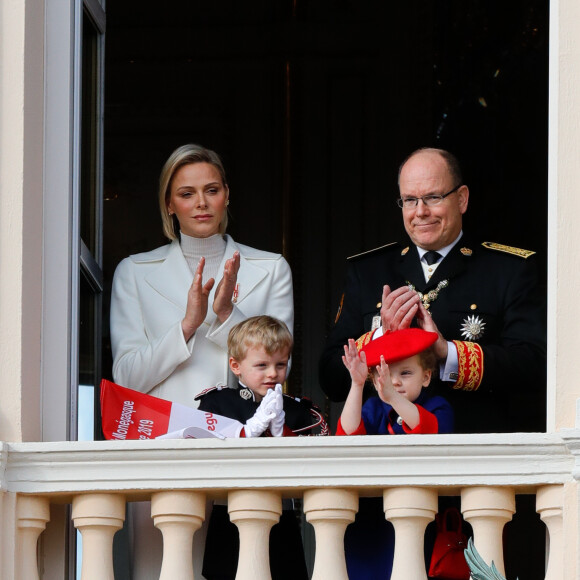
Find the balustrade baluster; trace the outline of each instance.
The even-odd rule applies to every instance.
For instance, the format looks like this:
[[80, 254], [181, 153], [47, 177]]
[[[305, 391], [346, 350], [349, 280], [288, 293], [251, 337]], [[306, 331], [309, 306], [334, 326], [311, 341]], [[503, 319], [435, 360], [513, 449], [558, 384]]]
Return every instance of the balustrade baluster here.
[[424, 535], [427, 524], [434, 519], [438, 506], [438, 496], [437, 491], [429, 488], [406, 487], [385, 489], [383, 495], [385, 518], [393, 524], [395, 531], [395, 547], [391, 580], [427, 580], [424, 553]]
[[503, 487], [477, 487], [465, 488], [461, 491], [461, 506], [464, 517], [472, 526], [475, 546], [484, 561], [489, 564], [493, 561], [500, 574], [505, 575], [502, 538], [504, 525], [510, 520], [515, 512], [515, 494], [513, 488]]
[[205, 517], [205, 494], [199, 492], [181, 491], [165, 491], [152, 494], [151, 499], [151, 513], [155, 526], [161, 530], [163, 538], [163, 555], [162, 566], [159, 580], [194, 580], [192, 551], [193, 537], [196, 531], [200, 528]]
[[17, 499], [17, 520], [19, 539], [17, 543], [18, 557], [18, 578], [25, 580], [39, 580], [37, 556], [37, 544], [39, 535], [45, 530], [47, 522], [50, 520], [50, 504], [48, 498], [36, 496], [32, 496], [20, 495]]
[[353, 522], [358, 509], [358, 492], [340, 489], [319, 489], [317, 490], [307, 490], [304, 495], [304, 511], [307, 521], [313, 525], [315, 531], [316, 545], [315, 563], [313, 573], [312, 580], [324, 580], [330, 578], [334, 580], [348, 580], [346, 564], [344, 554], [344, 535], [347, 525]]
[[81, 532], [83, 544], [81, 580], [114, 580], [112, 551], [113, 537], [117, 530], [122, 528], [125, 515], [125, 498], [122, 494], [99, 493], [91, 493], [74, 496], [72, 506], [72, 517], [75, 527]]
[[269, 560], [269, 539], [271, 527], [278, 522], [282, 511], [282, 503], [280, 494], [272, 491], [248, 490], [235, 490], [228, 493], [228, 511], [232, 522], [238, 527], [240, 539], [240, 545], [236, 580], [271, 580]]
[[545, 580], [559, 580], [565, 577], [564, 572], [563, 520], [564, 490], [563, 486], [559, 485], [540, 487], [536, 495], [536, 508], [542, 520], [546, 524], [549, 535], [549, 546], [548, 563]]

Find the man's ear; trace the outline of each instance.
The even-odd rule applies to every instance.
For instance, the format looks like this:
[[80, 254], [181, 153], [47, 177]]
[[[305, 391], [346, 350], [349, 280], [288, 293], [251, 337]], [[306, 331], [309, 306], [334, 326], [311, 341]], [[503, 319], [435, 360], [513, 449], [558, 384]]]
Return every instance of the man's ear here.
[[469, 190], [466, 185], [462, 185], [458, 190], [459, 202], [459, 206], [461, 214], [463, 214], [467, 211], [469, 196]]
[[230, 356], [229, 361], [229, 365], [232, 372], [238, 377], [241, 375], [240, 363], [234, 358]]

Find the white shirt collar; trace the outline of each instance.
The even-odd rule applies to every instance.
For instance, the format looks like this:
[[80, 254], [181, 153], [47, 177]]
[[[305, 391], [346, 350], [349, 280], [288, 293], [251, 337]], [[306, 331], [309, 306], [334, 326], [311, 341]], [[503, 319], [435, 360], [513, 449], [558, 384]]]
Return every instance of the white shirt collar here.
[[[435, 251], [442, 255], [442, 258], [445, 258], [454, 246], [458, 243], [461, 238], [463, 234], [462, 229], [458, 236], [452, 243], [442, 248]], [[417, 245], [417, 248], [421, 262], [424, 255], [428, 250], [422, 248]]]
[[426, 250], [418, 246], [417, 247], [419, 254], [420, 259], [420, 263], [422, 267], [426, 282], [428, 282], [433, 275], [435, 271], [442, 261], [448, 254], [451, 250], [458, 242], [462, 236], [462, 230], [457, 238], [450, 244], [440, 249], [436, 250], [442, 257], [436, 264], [429, 265], [423, 260], [423, 256], [425, 255], [428, 250]]

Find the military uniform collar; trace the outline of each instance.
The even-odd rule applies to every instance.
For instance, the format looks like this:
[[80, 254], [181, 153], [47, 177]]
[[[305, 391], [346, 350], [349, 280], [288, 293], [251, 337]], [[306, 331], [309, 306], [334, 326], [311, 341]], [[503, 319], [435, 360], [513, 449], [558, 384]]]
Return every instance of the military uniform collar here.
[[242, 399], [247, 400], [251, 400], [256, 403], [255, 395], [253, 391], [248, 387], [240, 381], [238, 381], [237, 389], [239, 394]]
[[[454, 241], [450, 244], [440, 249], [435, 250], [442, 256], [443, 260], [459, 242], [463, 236], [463, 232], [461, 229], [460, 233]], [[428, 250], [418, 247], [417, 248], [418, 253], [421, 260], [423, 256]]]
[[[465, 270], [472, 256], [474, 246], [469, 244], [464, 235], [460, 235], [456, 241], [450, 247], [447, 254], [438, 266], [430, 280], [426, 282], [420, 261], [419, 250], [416, 246], [410, 246], [408, 250], [401, 252], [401, 271], [406, 280], [413, 284], [418, 291], [424, 292], [436, 287], [444, 279], [450, 280], [458, 275]], [[442, 254], [446, 248], [439, 250]]]

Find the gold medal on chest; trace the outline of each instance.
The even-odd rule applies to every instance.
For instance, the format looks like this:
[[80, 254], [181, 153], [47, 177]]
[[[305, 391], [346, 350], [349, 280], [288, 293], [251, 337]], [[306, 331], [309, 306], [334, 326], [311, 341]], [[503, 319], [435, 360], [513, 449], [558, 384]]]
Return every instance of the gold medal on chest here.
[[416, 290], [414, 285], [407, 281], [407, 285], [409, 289], [416, 292], [422, 302], [425, 309], [429, 310], [431, 303], [435, 301], [439, 295], [440, 291], [447, 287], [449, 285], [449, 281], [446, 279], [439, 282], [436, 288], [426, 293], [423, 293]]

